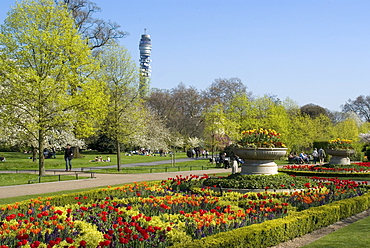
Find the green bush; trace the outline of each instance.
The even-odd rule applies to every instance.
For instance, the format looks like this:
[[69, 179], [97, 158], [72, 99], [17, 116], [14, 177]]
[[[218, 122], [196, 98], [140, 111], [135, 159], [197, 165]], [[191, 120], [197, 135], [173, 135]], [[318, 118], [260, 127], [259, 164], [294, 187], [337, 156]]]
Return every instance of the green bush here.
[[312, 185], [312, 180], [301, 178], [293, 177], [286, 174], [268, 175], [242, 175], [238, 173], [226, 177], [218, 178], [210, 178], [206, 179], [203, 183], [204, 186], [220, 186], [224, 188], [247, 189], [263, 189], [267, 187], [271, 189], [286, 189], [305, 188], [305, 183], [311, 183]]
[[370, 193], [361, 196], [332, 203], [327, 205], [311, 208], [298, 213], [296, 212], [286, 217], [280, 219], [276, 219], [253, 225], [214, 235], [197, 240], [190, 243], [185, 243], [172, 246], [172, 248], [225, 248], [223, 247], [241, 248], [270, 247], [278, 244], [304, 235], [313, 231], [330, 225], [338, 221], [366, 210], [370, 208]]

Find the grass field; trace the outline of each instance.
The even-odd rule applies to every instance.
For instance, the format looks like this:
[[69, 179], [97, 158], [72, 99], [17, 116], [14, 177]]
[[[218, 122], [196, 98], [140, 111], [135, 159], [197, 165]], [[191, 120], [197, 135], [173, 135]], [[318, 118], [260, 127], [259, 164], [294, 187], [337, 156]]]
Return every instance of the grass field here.
[[323, 248], [321, 247], [330, 248], [345, 248], [349, 247], [358, 248], [370, 247], [370, 217], [368, 217], [347, 226], [338, 230], [315, 241], [302, 247], [307, 248]]
[[[34, 162], [30, 158], [31, 154], [25, 154], [18, 152], [0, 152], [0, 156], [5, 156], [6, 160], [5, 162], [0, 162], [0, 170], [38, 170], [38, 161]], [[109, 165], [116, 165], [117, 161], [116, 154], [104, 154], [89, 152], [81, 153], [82, 158], [76, 158], [72, 160], [72, 168], [81, 168], [102, 166]], [[157, 156], [145, 156], [139, 155], [125, 156], [125, 154], [121, 154], [121, 164], [137, 163], [158, 161], [165, 160], [171, 160], [170, 156], [163, 157]], [[65, 168], [64, 154], [57, 154], [55, 159], [44, 159], [45, 169], [61, 169]], [[111, 162], [90, 162], [97, 156], [102, 156], [105, 160], [108, 155], [111, 159]], [[185, 158], [187, 154], [183, 153], [176, 153], [174, 158]]]
[[38, 174], [22, 173], [0, 173], [0, 186], [9, 186], [13, 185], [28, 184], [30, 180], [31, 182], [29, 183], [37, 183], [42, 182], [42, 183], [46, 182], [63, 181], [81, 179], [88, 178], [85, 176], [83, 177], [79, 175], [76, 178], [76, 175], [49, 175], [42, 177], [38, 177]]
[[[75, 180], [77, 176], [71, 175], [63, 175], [64, 173], [58, 173], [54, 176], [38, 177], [38, 162], [34, 162], [29, 158], [31, 154], [25, 154], [18, 152], [2, 152], [0, 155], [6, 157], [6, 161], [0, 163], [0, 186], [5, 186], [26, 184], [32, 179], [32, 183], [71, 180]], [[187, 157], [185, 153], [175, 153], [175, 163], [171, 164], [171, 163], [161, 165], [128, 167], [122, 167], [121, 171], [118, 172], [116, 167], [108, 169], [92, 170], [86, 170], [101, 173], [120, 173], [128, 174], [147, 173], [164, 172], [208, 169], [216, 167], [207, 160], [197, 160], [186, 162], [176, 162], [176, 159]], [[117, 164], [116, 159], [116, 154], [101, 154], [92, 152], [82, 153], [83, 158], [77, 158], [72, 160], [73, 168], [90, 168], [108, 166]], [[142, 155], [125, 156], [123, 153], [121, 158], [122, 164], [152, 162], [156, 161], [171, 160], [170, 156], [163, 157], [157, 156], [140, 156]], [[64, 154], [57, 154], [56, 159], [45, 159], [45, 168], [49, 170], [56, 169], [65, 169]], [[104, 160], [108, 156], [110, 156], [112, 162], [90, 162], [97, 156], [102, 156]], [[30, 170], [34, 173], [15, 173], [11, 174], [5, 173], [1, 173], [1, 170], [9, 170], [13, 171], [22, 170]], [[84, 175], [79, 175], [78, 179], [88, 178]]]
[[176, 162], [173, 164], [154, 165], [150, 166], [123, 167], [121, 171], [119, 173], [116, 168], [98, 169], [91, 170], [91, 171], [99, 173], [117, 173], [129, 174], [148, 173], [171, 172], [182, 171], [201, 170], [205, 170], [213, 168], [215, 168], [215, 164], [209, 163], [209, 161], [207, 160], [193, 160], [195, 161], [180, 162]]

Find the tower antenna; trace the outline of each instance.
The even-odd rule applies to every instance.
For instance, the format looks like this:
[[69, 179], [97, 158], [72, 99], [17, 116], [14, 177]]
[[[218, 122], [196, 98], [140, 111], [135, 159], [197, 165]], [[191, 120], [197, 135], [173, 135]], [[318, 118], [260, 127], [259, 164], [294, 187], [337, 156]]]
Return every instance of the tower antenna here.
[[144, 34], [141, 35], [140, 44], [139, 42], [140, 58], [140, 83], [139, 87], [140, 93], [142, 97], [146, 95], [148, 92], [151, 73], [150, 61], [150, 56], [152, 48], [151, 40], [150, 35], [146, 34], [147, 29], [145, 27], [144, 30]]

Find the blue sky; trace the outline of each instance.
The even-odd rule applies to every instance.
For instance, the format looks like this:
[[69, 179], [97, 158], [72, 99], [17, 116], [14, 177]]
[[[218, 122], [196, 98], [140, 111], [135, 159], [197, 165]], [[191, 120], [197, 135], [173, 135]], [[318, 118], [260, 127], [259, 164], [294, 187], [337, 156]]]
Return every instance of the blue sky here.
[[[152, 70], [151, 87], [170, 89], [181, 83], [201, 90], [206, 89], [216, 78], [225, 78], [238, 77], [256, 97], [266, 94], [274, 95], [283, 100], [288, 97], [301, 106], [310, 103], [316, 104], [328, 109], [340, 111], [340, 106], [350, 99], [354, 99], [360, 95], [369, 95], [370, 67], [370, 1], [366, 0], [268, 0], [99, 0], [90, 0], [103, 9], [94, 16], [107, 20], [109, 19], [120, 24], [122, 30], [131, 34], [120, 41], [130, 52], [134, 60], [139, 64], [139, 53], [138, 46], [140, 38], [146, 28], [152, 39]], [[6, 18], [6, 13], [15, 2], [14, 0], [0, 0], [0, 23]]]

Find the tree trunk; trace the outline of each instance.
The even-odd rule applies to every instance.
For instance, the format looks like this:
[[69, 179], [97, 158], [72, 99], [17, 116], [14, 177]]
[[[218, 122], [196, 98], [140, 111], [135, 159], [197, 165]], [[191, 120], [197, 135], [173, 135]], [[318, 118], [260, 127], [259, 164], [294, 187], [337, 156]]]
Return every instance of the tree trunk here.
[[83, 157], [80, 152], [80, 150], [78, 146], [72, 148], [73, 150], [73, 154], [74, 158], [83, 158]]
[[39, 164], [39, 176], [41, 176], [45, 175], [44, 161], [44, 157], [43, 150], [44, 150], [43, 143], [43, 138], [44, 138], [43, 134], [43, 130], [39, 130], [38, 144], [39, 148], [38, 146]]
[[116, 141], [117, 153], [117, 170], [120, 171], [121, 167], [120, 169], [121, 165], [121, 158], [120, 147], [120, 143], [117, 139]]
[[32, 152], [32, 161], [35, 162], [37, 161], [37, 149], [33, 146], [31, 146]]
[[212, 134], [211, 150], [212, 163], [213, 161], [214, 163], [214, 134]]

